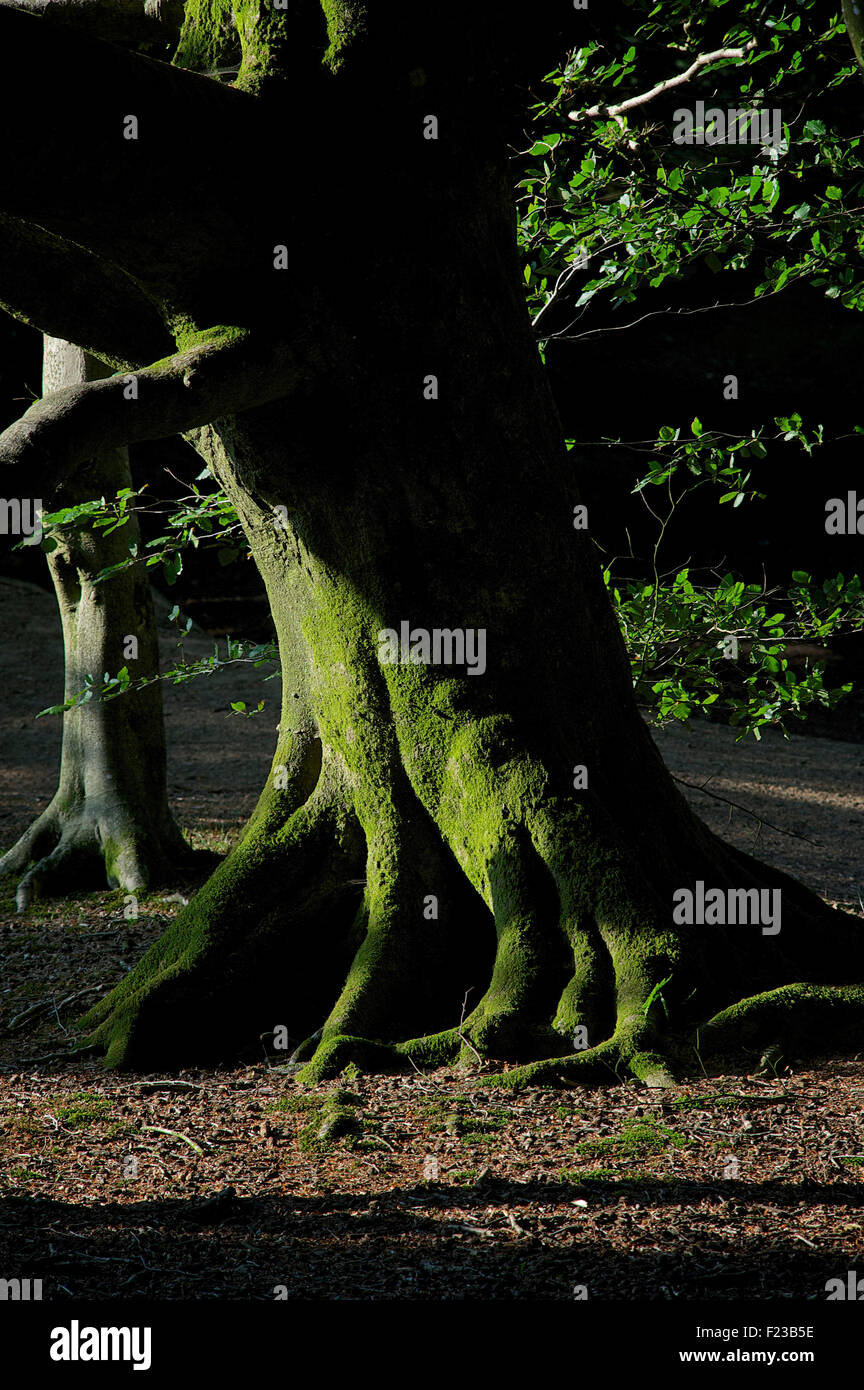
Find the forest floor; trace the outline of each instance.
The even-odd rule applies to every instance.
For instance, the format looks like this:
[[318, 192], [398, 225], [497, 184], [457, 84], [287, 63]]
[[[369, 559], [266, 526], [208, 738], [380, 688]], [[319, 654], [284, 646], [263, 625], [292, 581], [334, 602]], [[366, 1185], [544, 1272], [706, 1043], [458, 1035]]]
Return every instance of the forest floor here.
[[[483, 1084], [491, 1069], [393, 1077], [348, 1075], [320, 1088], [302, 1089], [264, 1057], [249, 1065], [155, 1077], [106, 1074], [98, 1060], [62, 1058], [75, 1017], [122, 977], [178, 909], [177, 888], [142, 896], [136, 921], [125, 920], [123, 894], [107, 891], [40, 903], [16, 917], [12, 884], [0, 896], [0, 1277], [42, 1278], [46, 1298], [504, 1300], [825, 1298], [825, 1283], [863, 1262], [864, 1058], [777, 1061], [772, 1071], [754, 1054], [749, 1075], [693, 1078], [670, 1094], [624, 1080], [601, 1088], [497, 1090]], [[663, 732], [657, 740], [673, 774], [724, 799], [687, 789], [687, 797], [718, 834], [801, 878], [830, 901], [862, 913], [861, 829], [864, 824], [864, 745], [823, 737], [737, 742], [729, 730], [701, 723]], [[193, 845], [224, 851], [235, 842], [270, 765], [279, 685], [242, 666], [165, 690], [172, 804]], [[53, 597], [33, 586], [0, 578], [0, 770], [0, 846], [7, 848], [51, 797], [57, 772], [60, 720], [32, 718], [62, 688], [62, 652]], [[341, 1139], [321, 1139], [324, 1102], [334, 1094], [352, 1117]], [[231, 701], [266, 698], [265, 712], [251, 719], [227, 714]], [[212, 651], [212, 641], [195, 632], [185, 642], [190, 658]]]

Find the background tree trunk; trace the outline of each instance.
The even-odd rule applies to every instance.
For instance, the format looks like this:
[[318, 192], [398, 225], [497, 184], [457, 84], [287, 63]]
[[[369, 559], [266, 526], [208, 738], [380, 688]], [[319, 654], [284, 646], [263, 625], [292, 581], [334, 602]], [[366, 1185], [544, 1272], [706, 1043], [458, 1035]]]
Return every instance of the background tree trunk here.
[[[59, 787], [47, 808], [0, 862], [0, 874], [23, 873], [17, 892], [19, 909], [25, 908], [34, 892], [65, 892], [72, 886], [104, 884], [133, 891], [164, 880], [176, 865], [189, 861], [190, 851], [168, 808], [161, 686], [157, 681], [143, 689], [103, 703], [97, 697], [64, 713]], [[143, 565], [132, 566], [101, 584], [94, 583], [99, 571], [128, 557], [129, 546], [141, 539], [135, 517], [109, 536], [91, 529], [65, 528], [47, 559], [61, 614], [64, 641], [66, 701], [82, 693], [89, 675], [98, 695], [104, 672], [115, 675], [125, 664], [132, 680], [158, 676], [158, 636], [149, 580]], [[109, 373], [102, 364], [71, 343], [44, 336], [43, 396], [71, 384], [104, 378]], [[74, 500], [115, 494], [132, 483], [126, 448], [105, 449], [92, 463], [79, 470], [74, 479]], [[70, 499], [67, 485], [60, 500], [45, 501], [46, 511]]]

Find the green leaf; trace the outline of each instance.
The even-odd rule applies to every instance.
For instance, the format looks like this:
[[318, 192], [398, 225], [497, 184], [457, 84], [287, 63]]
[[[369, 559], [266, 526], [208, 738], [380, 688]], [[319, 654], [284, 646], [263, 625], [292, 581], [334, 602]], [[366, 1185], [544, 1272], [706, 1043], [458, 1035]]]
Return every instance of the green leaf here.
[[175, 553], [163, 559], [163, 571], [166, 581], [169, 586], [173, 585], [176, 581], [183, 568], [182, 554], [176, 551]]

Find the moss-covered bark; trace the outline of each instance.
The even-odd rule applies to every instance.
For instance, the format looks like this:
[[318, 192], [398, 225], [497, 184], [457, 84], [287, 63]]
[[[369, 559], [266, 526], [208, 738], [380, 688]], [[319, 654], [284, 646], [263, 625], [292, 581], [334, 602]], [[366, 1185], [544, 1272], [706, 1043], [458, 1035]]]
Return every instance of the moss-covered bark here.
[[[34, 893], [65, 892], [72, 886], [107, 884], [132, 891], [165, 880], [178, 864], [190, 861], [191, 854], [171, 814], [167, 801], [165, 740], [160, 686], [157, 682], [120, 700], [86, 702], [64, 713], [61, 764], [57, 791], [48, 806], [0, 861], [0, 874], [21, 874], [17, 895], [19, 910], [26, 907]], [[115, 674], [125, 665], [133, 681], [159, 675], [158, 644], [155, 614], [146, 571], [132, 566], [101, 585], [94, 582], [99, 571], [127, 558], [129, 544], [140, 539], [135, 519], [111, 536], [89, 530], [66, 530], [47, 558], [64, 628], [65, 700], [82, 694], [88, 676], [99, 690], [104, 673]], [[107, 369], [70, 343], [45, 338], [43, 388], [45, 396], [64, 385], [105, 376]], [[106, 449], [75, 478], [76, 497], [111, 496], [132, 482], [126, 449]], [[43, 499], [47, 511], [64, 499]]]
[[[724, 846], [692, 816], [664, 769], [633, 701], [628, 662], [599, 574], [590, 536], [571, 527], [580, 467], [566, 452], [525, 313], [501, 120], [508, 48], [488, 58], [485, 19], [452, 3], [430, 7], [334, 0], [279, 11], [264, 6], [188, 0], [177, 63], [204, 68], [239, 61], [238, 90], [211, 104], [231, 140], [242, 127], [273, 166], [247, 193], [197, 169], [201, 214], [146, 258], [153, 226], [133, 223], [114, 248], [122, 269], [137, 273], [169, 322], [189, 333], [225, 322], [293, 346], [304, 370], [286, 374], [284, 395], [196, 430], [193, 440], [235, 501], [270, 595], [282, 655], [284, 702], [273, 770], [243, 842], [124, 982], [85, 1021], [112, 1065], [150, 1067], [232, 1056], [281, 1023], [297, 1041], [310, 1078], [347, 1064], [408, 1066], [479, 1057], [522, 1063], [514, 1077], [610, 1076], [623, 1067], [652, 1083], [693, 1061], [697, 1027], [720, 1040], [741, 1000], [754, 994], [753, 1027], [806, 997], [809, 1022], [836, 999], [854, 1018], [864, 963], [862, 928], [779, 874]], [[774, 886], [783, 893], [783, 930], [676, 925], [672, 893], [699, 880], [720, 889]], [[380, 631], [411, 629], [485, 634], [484, 668], [381, 660]], [[89, 219], [69, 222], [87, 248], [100, 245]], [[167, 151], [169, 190], [179, 173]]]

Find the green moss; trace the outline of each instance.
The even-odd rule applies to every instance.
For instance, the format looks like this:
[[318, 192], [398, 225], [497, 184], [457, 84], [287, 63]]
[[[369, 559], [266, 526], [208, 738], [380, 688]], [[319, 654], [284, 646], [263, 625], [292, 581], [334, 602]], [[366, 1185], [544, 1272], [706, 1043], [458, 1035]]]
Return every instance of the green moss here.
[[844, 1044], [859, 1047], [864, 1041], [864, 985], [834, 986], [801, 982], [783, 986], [743, 999], [715, 1015], [699, 1032], [693, 1043], [698, 1053], [715, 1058], [740, 1056], [742, 1049], [763, 1049], [776, 1045], [785, 1053], [792, 1047], [797, 1054], [828, 1050], [833, 1045]]
[[330, 1100], [335, 1104], [342, 1106], [360, 1106], [362, 1103], [362, 1098], [358, 1094], [347, 1089], [341, 1086], [337, 1086], [330, 1094]]
[[271, 4], [262, 0], [186, 0], [185, 19], [173, 60], [175, 65], [207, 73], [239, 66], [232, 86], [256, 94], [270, 78], [280, 78], [282, 62], [288, 54], [286, 13], [272, 10]]
[[395, 1049], [387, 1045], [348, 1035], [339, 1035], [321, 1043], [311, 1061], [298, 1075], [298, 1080], [305, 1084], [315, 1084], [337, 1077], [352, 1060], [365, 1071], [372, 1073], [408, 1069], [407, 1063], [402, 1063]]
[[49, 1097], [52, 1112], [59, 1123], [69, 1128], [82, 1128], [106, 1119], [112, 1108], [112, 1103], [109, 1099], [92, 1093], [80, 1092], [72, 1095]]
[[175, 339], [177, 343], [178, 351], [184, 352], [196, 347], [205, 345], [209, 343], [220, 346], [226, 346], [230, 343], [239, 341], [248, 336], [248, 330], [234, 325], [216, 325], [205, 329], [199, 330], [191, 326], [186, 326], [177, 331]]
[[308, 1095], [294, 1095], [286, 1097], [282, 1097], [271, 1103], [265, 1108], [269, 1111], [293, 1114], [304, 1113], [312, 1111], [316, 1112], [321, 1109], [322, 1102], [319, 1097]]
[[340, 1105], [331, 1099], [327, 1103], [322, 1112], [320, 1125], [318, 1131], [318, 1138], [325, 1142], [331, 1142], [336, 1139], [353, 1137], [358, 1138], [363, 1135], [363, 1124], [352, 1107]]
[[186, 0], [184, 21], [173, 61], [176, 65], [200, 71], [209, 71], [234, 64], [240, 58], [241, 48], [233, 13], [237, 0]]
[[766, 1104], [785, 1103], [785, 1097], [752, 1097], [736, 1093], [721, 1093], [698, 1096], [688, 1096], [672, 1098], [669, 1102], [673, 1108], [680, 1111], [703, 1111], [713, 1109], [726, 1109], [730, 1110], [747, 1109]]
[[508, 1127], [512, 1118], [508, 1112], [494, 1107], [479, 1116], [468, 1101], [457, 1102], [455, 1106], [448, 1107], [436, 1102], [428, 1102], [421, 1110], [430, 1118], [429, 1128], [432, 1133], [445, 1133], [456, 1135], [466, 1143], [472, 1144], [495, 1143], [500, 1133]]
[[116, 888], [121, 881], [123, 861], [134, 849], [134, 837], [130, 834], [126, 839], [119, 839], [109, 836], [105, 836], [102, 841], [102, 849], [107, 881], [111, 888]]
[[195, 348], [209, 344], [216, 348], [226, 347], [234, 342], [238, 342], [248, 335], [249, 330], [237, 326], [225, 325], [218, 325], [205, 329], [198, 329], [188, 317], [178, 317], [171, 320], [171, 329], [177, 345], [176, 353], [149, 363], [147, 371], [164, 370], [179, 370], [183, 364], [177, 361], [178, 356]]
[[358, 1110], [360, 1098], [341, 1087], [337, 1087], [326, 1096], [298, 1096], [283, 1098], [274, 1108], [307, 1116], [307, 1121], [297, 1133], [297, 1143], [303, 1153], [321, 1152], [326, 1145], [339, 1139], [358, 1140], [363, 1135], [364, 1125]]
[[457, 1185], [472, 1185], [476, 1182], [481, 1170], [474, 1168], [469, 1168], [462, 1170], [452, 1170], [446, 1175], [450, 1182]]
[[639, 1122], [627, 1127], [617, 1136], [604, 1137], [596, 1140], [582, 1142], [576, 1146], [579, 1153], [591, 1156], [598, 1156], [602, 1154], [612, 1154], [623, 1157], [639, 1155], [651, 1152], [658, 1152], [671, 1145], [678, 1148], [687, 1146], [690, 1141], [683, 1134], [652, 1122]]
[[353, 46], [367, 33], [367, 5], [356, 0], [321, 0], [322, 8], [326, 19], [329, 44], [324, 57], [325, 63], [335, 72], [340, 70], [349, 58]]
[[610, 1168], [598, 1168], [584, 1171], [568, 1169], [560, 1169], [559, 1174], [559, 1180], [563, 1183], [577, 1185], [588, 1182], [616, 1180], [620, 1177], [618, 1170]]
[[42, 1175], [34, 1171], [21, 1166], [14, 1166], [9, 1171], [9, 1178], [16, 1182], [29, 1183], [38, 1182], [42, 1180]]
[[434, 1069], [448, 1065], [458, 1057], [463, 1044], [456, 1029], [451, 1029], [440, 1033], [410, 1040], [404, 1043], [396, 1044], [395, 1050], [399, 1055], [411, 1059], [415, 1064]]

